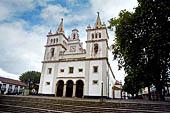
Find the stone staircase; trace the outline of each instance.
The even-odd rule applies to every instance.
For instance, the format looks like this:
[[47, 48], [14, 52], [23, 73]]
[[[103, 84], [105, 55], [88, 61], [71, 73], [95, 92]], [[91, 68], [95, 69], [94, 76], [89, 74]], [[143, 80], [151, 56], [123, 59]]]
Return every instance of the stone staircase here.
[[148, 102], [143, 103], [139, 102], [140, 103], [127, 102], [129, 101], [123, 102], [118, 102], [109, 100], [104, 102], [100, 102], [99, 100], [76, 99], [68, 98], [61, 98], [49, 97], [29, 96], [0, 96], [0, 112], [5, 113], [52, 113], [57, 113], [66, 112], [71, 113], [69, 112], [80, 113], [85, 113], [87, 112], [92, 113], [90, 112], [97, 113], [123, 113], [170, 113], [170, 103], [152, 103], [146, 103]]

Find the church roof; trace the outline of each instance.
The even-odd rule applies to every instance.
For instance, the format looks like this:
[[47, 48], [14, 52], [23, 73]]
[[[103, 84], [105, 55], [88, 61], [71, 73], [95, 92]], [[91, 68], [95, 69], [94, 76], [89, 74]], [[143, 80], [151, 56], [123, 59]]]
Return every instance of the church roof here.
[[98, 14], [95, 25], [94, 26], [95, 29], [98, 28], [102, 27], [101, 20], [100, 19], [99, 12], [97, 12]]
[[112, 89], [117, 90], [122, 90], [122, 89], [116, 86], [113, 86]]
[[63, 20], [63, 18], [62, 18], [59, 26], [57, 30], [56, 34], [63, 33], [64, 35], [64, 33]]

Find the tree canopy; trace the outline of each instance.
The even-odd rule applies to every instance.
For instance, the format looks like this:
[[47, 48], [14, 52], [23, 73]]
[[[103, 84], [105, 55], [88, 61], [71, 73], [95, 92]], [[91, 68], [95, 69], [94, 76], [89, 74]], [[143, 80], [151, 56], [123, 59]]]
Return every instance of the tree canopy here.
[[168, 18], [170, 17], [170, 0], [163, 0], [165, 1], [157, 0], [138, 0], [138, 7], [136, 7], [134, 12], [129, 12], [125, 10], [121, 11], [118, 18], [113, 18], [109, 20], [110, 24], [109, 28], [115, 27], [115, 42], [113, 45], [113, 51], [114, 59], [117, 59], [119, 64], [119, 68], [123, 67], [127, 75], [125, 78], [125, 84], [124, 89], [132, 94], [138, 93], [139, 89], [153, 85], [156, 87], [157, 91], [163, 100], [162, 90], [164, 89], [168, 76], [168, 72], [170, 65], [170, 22]]
[[40, 83], [40, 79], [41, 73], [40, 72], [32, 71], [28, 71], [22, 74], [21, 75], [19, 78], [21, 81], [27, 84], [29, 83], [30, 87], [30, 89], [34, 88], [35, 85]]

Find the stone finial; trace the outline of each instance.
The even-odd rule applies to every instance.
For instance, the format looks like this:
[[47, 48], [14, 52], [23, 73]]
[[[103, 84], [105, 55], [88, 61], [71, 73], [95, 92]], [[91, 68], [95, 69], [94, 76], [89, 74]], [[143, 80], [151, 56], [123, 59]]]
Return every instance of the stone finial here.
[[89, 30], [91, 27], [89, 23], [87, 27]]
[[50, 28], [50, 30], [48, 34], [51, 35], [52, 33]]

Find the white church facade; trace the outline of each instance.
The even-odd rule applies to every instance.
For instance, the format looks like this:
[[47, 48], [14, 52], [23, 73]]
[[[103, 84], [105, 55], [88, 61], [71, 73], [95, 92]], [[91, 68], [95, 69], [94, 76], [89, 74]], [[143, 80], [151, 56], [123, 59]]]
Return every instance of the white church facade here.
[[91, 28], [89, 24], [86, 30], [87, 34], [86, 49], [83, 49], [82, 44], [79, 37], [78, 30], [74, 28], [70, 37], [66, 37], [64, 32], [63, 19], [61, 21], [56, 33], [52, 35], [51, 30], [47, 36], [47, 42], [45, 46], [45, 51], [43, 64], [42, 69], [39, 88], [39, 95], [49, 95], [61, 97], [74, 97], [87, 98], [85, 97], [99, 98], [102, 96], [111, 98], [115, 97], [113, 93], [113, 87], [116, 81], [115, 77], [112, 70], [108, 60], [108, 49], [109, 51], [108, 43], [109, 37], [107, 31], [106, 25], [101, 23], [100, 17], [98, 13], [97, 19], [93, 28]]

